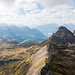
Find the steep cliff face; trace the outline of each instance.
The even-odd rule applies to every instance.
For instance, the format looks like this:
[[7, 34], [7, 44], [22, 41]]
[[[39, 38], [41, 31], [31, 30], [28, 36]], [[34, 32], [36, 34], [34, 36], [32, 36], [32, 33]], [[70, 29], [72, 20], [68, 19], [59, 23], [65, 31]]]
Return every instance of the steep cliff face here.
[[75, 37], [73, 33], [66, 28], [62, 26], [61, 26], [56, 33], [53, 34], [52, 37], [50, 37], [51, 42], [54, 42], [58, 44], [70, 46], [70, 45], [75, 44]]

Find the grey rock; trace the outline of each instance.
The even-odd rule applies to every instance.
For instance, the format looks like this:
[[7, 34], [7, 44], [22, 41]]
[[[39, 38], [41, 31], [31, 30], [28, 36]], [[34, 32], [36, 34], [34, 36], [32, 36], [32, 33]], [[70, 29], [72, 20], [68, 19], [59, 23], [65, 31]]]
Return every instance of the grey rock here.
[[75, 38], [74, 34], [65, 27], [61, 26], [56, 33], [53, 34], [50, 38], [51, 42], [54, 42], [61, 45], [65, 45], [69, 46], [73, 44], [75, 44]]
[[50, 71], [45, 75], [53, 75], [51, 71]]

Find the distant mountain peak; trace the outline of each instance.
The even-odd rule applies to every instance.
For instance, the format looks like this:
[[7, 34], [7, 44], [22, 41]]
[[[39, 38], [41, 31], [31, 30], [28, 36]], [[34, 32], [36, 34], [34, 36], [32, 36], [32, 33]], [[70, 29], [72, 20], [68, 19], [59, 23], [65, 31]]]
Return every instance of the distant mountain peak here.
[[46, 39], [48, 38], [42, 33], [38, 30], [36, 29], [32, 29], [27, 26], [24, 26], [18, 27], [14, 25], [10, 26], [0, 26], [0, 37], [4, 37], [4, 39], [12, 41], [16, 41], [20, 43], [29, 42], [41, 42], [45, 40]]
[[51, 41], [56, 43], [59, 44], [68, 45], [75, 44], [75, 38], [74, 34], [65, 27], [61, 26], [62, 27], [59, 27], [58, 31], [52, 35], [51, 40]]
[[74, 36], [72, 32], [65, 27], [61, 26], [62, 27], [59, 27], [58, 31], [55, 33], [56, 35], [61, 37], [62, 39], [62, 37], [65, 38], [69, 37], [72, 36], [70, 37]]

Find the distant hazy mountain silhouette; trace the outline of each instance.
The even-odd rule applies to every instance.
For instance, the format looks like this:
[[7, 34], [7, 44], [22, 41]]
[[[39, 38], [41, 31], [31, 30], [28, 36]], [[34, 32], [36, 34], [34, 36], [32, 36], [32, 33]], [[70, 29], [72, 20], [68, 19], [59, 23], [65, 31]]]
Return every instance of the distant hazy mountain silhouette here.
[[4, 24], [0, 25], [0, 37], [4, 37], [2, 38], [12, 41], [16, 41], [20, 43], [23, 42], [23, 43], [26, 42], [40, 42], [46, 39], [47, 37], [42, 33], [38, 30], [36, 29], [30, 29], [30, 28], [26, 26], [22, 27], [10, 26], [8, 26]]
[[[50, 37], [52, 34], [53, 32], [54, 34], [61, 25], [55, 24], [48, 24], [46, 25], [42, 25], [35, 27], [37, 29], [43, 33], [47, 36]], [[75, 25], [73, 24], [64, 24], [63, 26], [67, 28], [71, 31], [73, 31], [75, 29]]]

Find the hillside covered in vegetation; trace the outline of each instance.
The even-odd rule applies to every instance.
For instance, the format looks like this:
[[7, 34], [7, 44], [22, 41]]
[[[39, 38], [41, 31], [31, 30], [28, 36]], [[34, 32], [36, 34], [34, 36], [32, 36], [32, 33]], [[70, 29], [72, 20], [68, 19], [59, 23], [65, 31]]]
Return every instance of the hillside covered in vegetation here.
[[73, 33], [66, 28], [64, 27], [60, 27], [57, 32], [52, 35], [49, 39], [42, 41], [44, 42], [39, 43], [29, 42], [25, 43], [21, 43], [19, 44], [18, 42], [14, 41], [8, 41], [5, 39], [1, 37], [0, 38], [0, 75], [75, 75], [75, 37]]

